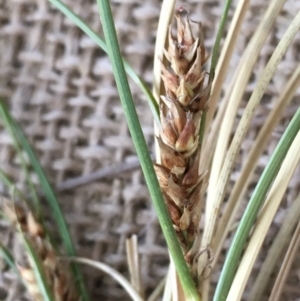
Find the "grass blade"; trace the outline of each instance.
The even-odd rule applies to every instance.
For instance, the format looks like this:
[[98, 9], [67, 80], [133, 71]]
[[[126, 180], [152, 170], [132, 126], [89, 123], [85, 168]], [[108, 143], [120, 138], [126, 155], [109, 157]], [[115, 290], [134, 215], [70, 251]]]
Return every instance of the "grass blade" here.
[[145, 300], [148, 301], [157, 301], [162, 293], [164, 289], [166, 286], [166, 280], [167, 276], [162, 279], [151, 293], [149, 297]]
[[251, 301], [262, 300], [264, 291], [267, 287], [268, 283], [277, 263], [279, 262], [282, 251], [288, 243], [291, 238], [291, 234], [297, 223], [300, 219], [300, 193], [290, 208], [288, 212], [270, 249], [269, 250], [266, 258], [263, 262], [258, 275], [252, 287], [247, 301]]
[[[219, 177], [222, 171], [231, 133], [232, 133], [232, 128], [238, 107], [244, 93], [246, 85], [250, 77], [252, 69], [257, 59], [270, 30], [285, 1], [286, 0], [272, 0], [255, 33], [249, 43], [237, 67], [230, 84], [226, 91], [223, 102], [227, 104], [225, 113], [222, 117], [222, 122], [217, 135], [213, 136], [213, 139], [217, 139], [216, 148], [214, 154], [209, 182], [210, 184], [208, 188], [207, 207], [208, 216], [211, 216], [214, 209], [213, 207], [215, 202], [215, 193]], [[208, 145], [210, 153], [211, 150], [211, 145]], [[209, 242], [205, 241], [204, 244]]]
[[250, 0], [243, 0], [238, 2], [234, 14], [228, 33], [224, 42], [224, 44], [218, 63], [216, 67], [217, 68], [215, 78], [213, 82], [212, 91], [210, 101], [210, 106], [209, 110], [207, 114], [207, 119], [206, 126], [205, 135], [206, 137], [209, 129], [210, 129], [211, 121], [215, 113], [218, 101], [220, 98], [221, 92], [223, 85], [227, 72], [231, 57], [234, 50], [239, 32], [243, 21], [246, 14], [247, 10]]
[[13, 256], [7, 248], [0, 242], [0, 255], [7, 263], [13, 270], [19, 274], [19, 273], [16, 267], [14, 258]]
[[22, 232], [21, 228], [20, 231], [22, 235], [24, 244], [26, 248], [28, 256], [29, 256], [32, 268], [33, 268], [35, 279], [36, 280], [41, 294], [43, 295], [44, 301], [55, 301], [54, 297], [47, 283], [46, 276], [40, 259], [37, 255], [33, 247], [29, 241]]
[[214, 240], [215, 240], [216, 244], [212, 249], [215, 250], [214, 259], [214, 263], [216, 263], [222, 248], [223, 243], [228, 234], [234, 218], [239, 206], [239, 204], [242, 199], [249, 184], [251, 178], [257, 165], [257, 162], [269, 140], [272, 132], [275, 127], [279, 122], [283, 112], [294, 96], [297, 89], [300, 83], [300, 66], [298, 66], [290, 78], [279, 97], [275, 105], [265, 121], [263, 126], [253, 144], [249, 153], [244, 161], [242, 169], [238, 180], [234, 185], [218, 225]]
[[[227, 154], [219, 177], [218, 178], [217, 186], [211, 192], [209, 202], [212, 202], [212, 206], [207, 217], [203, 237], [202, 245], [205, 247], [210, 246], [219, 214], [219, 209], [225, 193], [227, 183], [234, 164], [234, 161], [240, 149], [243, 140], [248, 130], [256, 109], [273, 74], [282, 57], [298, 31], [300, 27], [300, 11], [291, 23], [275, 50], [259, 79], [256, 87], [249, 100], [241, 120], [239, 124]], [[203, 255], [199, 260], [199, 269], [201, 270], [206, 264], [206, 259]], [[211, 186], [214, 183], [210, 183]]]
[[9, 190], [14, 192], [15, 193], [20, 197], [24, 199], [25, 199], [24, 195], [22, 193], [15, 185], [3, 171], [4, 170], [0, 169], [0, 179], [6, 187], [10, 189]]
[[138, 250], [138, 246], [137, 237], [138, 236], [134, 235], [126, 239], [126, 247], [127, 263], [129, 271], [131, 283], [133, 287], [138, 293], [143, 299], [145, 295], [142, 281], [141, 276], [141, 270], [139, 257]]
[[[31, 197], [33, 198], [33, 204], [31, 204], [32, 209], [33, 208], [37, 215], [40, 215], [40, 205], [36, 190], [35, 189], [33, 182], [32, 182], [30, 173], [21, 147], [15, 133], [13, 124], [11, 121], [11, 119], [7, 113], [5, 109], [4, 103], [2, 99], [0, 99], [0, 116], [8, 133], [12, 136], [13, 144], [17, 153], [22, 168], [25, 173], [26, 177], [26, 180], [31, 193]], [[6, 178], [5, 181], [8, 185], [8, 178]]]
[[280, 204], [285, 192], [286, 192], [288, 185], [300, 160], [300, 130], [291, 145], [279, 171], [269, 192], [263, 207], [257, 219], [256, 226], [247, 245], [247, 249], [244, 253], [242, 260], [236, 273], [228, 295], [227, 300], [240, 300], [254, 264], [262, 245], [265, 237], [268, 231]]
[[[71, 237], [62, 212], [58, 203], [57, 199], [47, 178], [42, 168], [31, 147], [19, 126], [14, 120], [7, 109], [2, 101], [0, 101], [0, 110], [6, 117], [8, 121], [11, 125], [15, 136], [18, 141], [22, 147], [26, 152], [30, 160], [32, 166], [38, 176], [41, 186], [44, 192], [46, 198], [53, 212], [53, 215], [56, 221], [57, 226], [65, 248], [66, 253], [70, 256], [75, 256], [75, 251]], [[83, 301], [89, 301], [88, 293], [83, 282], [83, 278], [76, 264], [73, 262], [71, 267], [74, 279], [77, 279], [78, 283], [78, 288], [80, 291], [80, 295], [83, 299]]]
[[[231, 5], [232, 0], [226, 0], [224, 9], [221, 17], [220, 24], [218, 28], [218, 30], [215, 43], [213, 49], [212, 55], [211, 66], [209, 76], [209, 83], [212, 83], [214, 79], [215, 75], [215, 71], [218, 61], [219, 55], [219, 51], [221, 40], [224, 34], [224, 31], [226, 23], [228, 16], [229, 9]], [[204, 138], [205, 130], [206, 118], [207, 112], [204, 112], [203, 116], [201, 119], [200, 131], [199, 136], [199, 142], [202, 146], [203, 138]]]
[[110, 7], [108, 0], [98, 0], [98, 5], [103, 24], [103, 30], [109, 52], [109, 56], [112, 63], [115, 78], [124, 112], [133, 141], [134, 145], [136, 149], [150, 194], [152, 200], [158, 216], [159, 221], [165, 237], [172, 257], [175, 263], [187, 300], [199, 300], [200, 298], [195, 286], [188, 268], [186, 264], [168, 213], [159, 185], [141, 128], [131, 94], [120, 53]]
[[227, 255], [218, 283], [213, 301], [225, 301], [228, 293], [238, 265], [239, 259], [250, 231], [258, 213], [258, 212], [262, 205], [269, 188], [277, 173], [289, 148], [300, 129], [300, 108], [296, 113], [282, 137], [260, 179], [255, 189], [242, 218], [234, 238]]
[[211, 83], [214, 79], [216, 66], [218, 62], [219, 54], [220, 43], [222, 38], [223, 38], [224, 32], [225, 27], [228, 16], [229, 9], [231, 5], [232, 0], [227, 0], [221, 17], [220, 23], [217, 34], [215, 43], [213, 48], [211, 64], [209, 79], [209, 80]]
[[[104, 51], [107, 53], [107, 47], [105, 43], [97, 33], [93, 30], [76, 14], [67, 7], [64, 3], [59, 0], [47, 0], [50, 2], [62, 12], [66, 16], [71, 20], [88, 36]], [[125, 69], [128, 74], [132, 79], [140, 88], [146, 96], [149, 105], [152, 113], [157, 124], [161, 123], [160, 122], [159, 115], [159, 110], [158, 105], [151, 91], [147, 85], [143, 81], [135, 72], [129, 64], [125, 61], [123, 61]]]

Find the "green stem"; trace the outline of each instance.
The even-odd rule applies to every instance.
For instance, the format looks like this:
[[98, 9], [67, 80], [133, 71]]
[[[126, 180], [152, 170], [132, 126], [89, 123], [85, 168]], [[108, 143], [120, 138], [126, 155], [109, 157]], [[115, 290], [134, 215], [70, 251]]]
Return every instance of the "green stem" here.
[[116, 82], [124, 112], [128, 125], [141, 165], [150, 194], [163, 232], [170, 252], [177, 270], [183, 289], [186, 295], [186, 300], [201, 300], [197, 291], [189, 270], [185, 261], [168, 212], [164, 201], [147, 146], [138, 118], [125, 72], [124, 66], [122, 61], [113, 20], [110, 6], [108, 0], [97, 0], [102, 21], [103, 29], [109, 56], [111, 61]]
[[[208, 85], [211, 85], [214, 79], [216, 66], [218, 61], [219, 55], [220, 42], [223, 36], [226, 23], [228, 16], [229, 9], [231, 5], [232, 0], [227, 0], [225, 6], [221, 19], [217, 34], [215, 43], [213, 48], [211, 64], [210, 72], [209, 76]], [[204, 112], [201, 119], [200, 130], [199, 138], [200, 148], [202, 145], [205, 129], [205, 124], [207, 112], [205, 110]]]
[[209, 79], [209, 83], [212, 83], [213, 79], [214, 79], [216, 66], [218, 61], [219, 55], [220, 42], [223, 36], [226, 22], [227, 21], [229, 9], [231, 5], [232, 0], [227, 0], [225, 5], [223, 13], [221, 19], [217, 34], [216, 39], [213, 50], [212, 55], [211, 65]]
[[[104, 51], [107, 53], [107, 47], [105, 43], [97, 33], [93, 30], [76, 14], [72, 11], [63, 3], [59, 0], [48, 0], [62, 12], [66, 16], [71, 20], [88, 36]], [[123, 61], [125, 69], [128, 74], [132, 79], [140, 88], [147, 97], [147, 100], [155, 120], [160, 125], [159, 112], [159, 108], [157, 103], [151, 91], [147, 85], [143, 81], [134, 71], [130, 65], [125, 60]]]

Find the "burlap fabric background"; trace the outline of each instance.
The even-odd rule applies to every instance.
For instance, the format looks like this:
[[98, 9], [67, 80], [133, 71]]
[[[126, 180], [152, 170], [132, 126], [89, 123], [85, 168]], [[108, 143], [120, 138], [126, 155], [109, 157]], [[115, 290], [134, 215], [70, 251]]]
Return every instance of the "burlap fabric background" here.
[[[75, 177], [86, 176], [104, 167], [117, 165], [121, 163], [130, 166], [134, 160], [135, 154], [117, 94], [109, 61], [105, 54], [71, 22], [44, 0], [0, 0], [0, 96], [8, 103], [13, 114], [19, 122], [36, 151], [41, 162], [54, 187], [64, 188], [64, 182]], [[134, 232], [138, 235], [143, 279], [148, 293], [167, 272], [168, 254], [140, 170], [136, 169], [129, 172], [121, 172], [81, 187], [57, 192], [61, 204], [67, 219], [79, 255], [107, 263], [128, 276], [125, 252], [125, 238]], [[161, 2], [157, 0], [116, 0], [112, 2], [122, 52], [138, 73], [151, 85], [154, 45]], [[298, 35], [281, 63], [261, 105], [243, 147], [232, 178], [232, 182], [238, 177], [240, 166], [252, 142], [286, 81], [299, 62], [300, 35]], [[257, 79], [279, 39], [300, 7], [300, 1], [288, 0], [285, 5], [260, 56], [244, 97], [245, 102], [254, 88]], [[201, 20], [205, 28], [206, 46], [210, 49], [213, 44], [223, 1], [193, 0], [186, 2], [195, 20]], [[83, 268], [93, 300], [130, 300], [124, 291], [109, 278], [98, 271], [88, 268]], [[228, 74], [228, 81], [269, 1], [252, 1]], [[20, 187], [24, 187], [24, 176], [20, 170], [9, 135], [0, 129], [0, 157], [1, 167]], [[0, 277], [0, 300], [27, 300], [26, 294], [16, 276], [3, 265]], [[299, 90], [292, 103], [284, 113], [284, 117], [272, 136], [272, 140], [261, 159], [252, 183], [256, 183], [289, 120], [299, 105]], [[97, 31], [102, 32], [95, 0], [64, 1]], [[136, 86], [131, 86], [149, 147], [153, 151], [153, 128], [152, 117], [143, 95]], [[266, 249], [277, 232], [285, 212], [299, 191], [300, 174], [298, 170], [291, 184], [265, 244]], [[300, 295], [300, 256], [298, 256], [284, 290], [282, 300], [296, 300]], [[11, 232], [1, 223], [1, 241], [9, 242], [15, 253], [19, 251]], [[258, 261], [253, 276], [257, 273], [260, 265]], [[245, 201], [251, 196], [251, 185]], [[219, 274], [217, 270], [213, 277], [215, 282]], [[258, 260], [263, 260], [265, 251]]]

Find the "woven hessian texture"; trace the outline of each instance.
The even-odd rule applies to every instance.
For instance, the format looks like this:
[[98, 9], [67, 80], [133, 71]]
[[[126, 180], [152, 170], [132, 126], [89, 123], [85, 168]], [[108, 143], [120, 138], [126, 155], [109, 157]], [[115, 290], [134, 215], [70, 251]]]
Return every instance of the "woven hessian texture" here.
[[[71, 178], [88, 175], [102, 168], [125, 162], [129, 167], [135, 159], [135, 153], [119, 101], [109, 61], [106, 55], [70, 21], [44, 0], [1, 0], [0, 5], [0, 95], [9, 106], [13, 115], [21, 125], [34, 148], [53, 186], [57, 187]], [[143, 280], [148, 293], [155, 287], [166, 273], [168, 265], [168, 254], [140, 169], [134, 169], [129, 172], [118, 172], [93, 183], [57, 193], [79, 255], [107, 263], [128, 277], [125, 249], [126, 236], [134, 233], [138, 235]], [[138, 74], [151, 86], [154, 45], [161, 2], [157, 0], [116, 0], [112, 2], [122, 52]], [[300, 37], [299, 33], [285, 56], [268, 88], [246, 140], [242, 147], [230, 185], [238, 178], [241, 164], [278, 95], [299, 62]], [[240, 115], [270, 55], [292, 19], [300, 8], [300, 1], [288, 0], [285, 5], [262, 51], [247, 89]], [[206, 47], [211, 51], [224, 1], [192, 0], [185, 4], [192, 13], [192, 19], [201, 21], [205, 31]], [[111, 278], [99, 271], [84, 267], [85, 278], [93, 300], [130, 300], [127, 294]], [[228, 73], [228, 82], [269, 1], [252, 0]], [[1, 126], [0, 137], [0, 167], [23, 189], [25, 185], [25, 179], [18, 162], [10, 137]], [[245, 201], [249, 199], [253, 188], [289, 121], [299, 105], [299, 91], [287, 109], [260, 161]], [[24, 289], [13, 272], [3, 263], [0, 278], [0, 300], [29, 300]], [[264, 246], [266, 250], [279, 228], [285, 213], [300, 190], [300, 173], [298, 169], [290, 185]], [[132, 84], [132, 90], [149, 148], [153, 151], [153, 122], [150, 110], [139, 88]], [[70, 0], [64, 2], [88, 22], [93, 29], [100, 33], [101, 29], [96, 3], [89, 0]], [[300, 256], [297, 256], [285, 287], [282, 300], [295, 300], [299, 298], [300, 266]], [[1, 242], [5, 242], [16, 254], [19, 249], [11, 229], [1, 220]], [[258, 271], [266, 252], [262, 252], [254, 270], [250, 285]], [[217, 281], [219, 270], [213, 274], [213, 283]]]

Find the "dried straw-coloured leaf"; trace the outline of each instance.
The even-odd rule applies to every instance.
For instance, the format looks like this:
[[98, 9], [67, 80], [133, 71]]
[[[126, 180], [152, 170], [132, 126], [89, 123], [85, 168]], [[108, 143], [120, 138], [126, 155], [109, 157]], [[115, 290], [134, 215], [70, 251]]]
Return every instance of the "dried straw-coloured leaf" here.
[[256, 221], [257, 217], [269, 190], [270, 190], [272, 184], [295, 138], [299, 132], [300, 124], [300, 109], [298, 109], [281, 138], [257, 184], [249, 201], [242, 218], [239, 224], [232, 242], [229, 248], [218, 282], [214, 296], [214, 301], [225, 301], [233, 281], [243, 251], [246, 245], [247, 240]]
[[282, 115], [282, 113], [288, 104], [292, 99], [300, 83], [300, 66], [298, 66], [284, 88], [272, 110], [265, 121], [263, 126], [254, 142], [242, 168], [241, 173], [231, 192], [229, 199], [226, 204], [224, 212], [218, 224], [217, 231], [215, 235], [213, 247], [215, 259], [213, 260], [215, 265], [217, 261], [224, 241], [228, 233], [233, 220], [239, 207], [239, 203], [242, 199], [255, 168], [258, 160], [268, 142], [271, 135], [272, 131], [278, 123]]
[[130, 283], [125, 277], [116, 270], [107, 265], [103, 263], [88, 259], [89, 258], [75, 257], [73, 258], [61, 258], [62, 260], [64, 259], [69, 260], [88, 265], [95, 268], [100, 270], [107, 274], [117, 281], [128, 293], [132, 299], [134, 301], [144, 301], [143, 299]]
[[147, 300], [148, 301], [154, 301], [158, 300], [161, 294], [164, 290], [166, 286], [166, 278], [168, 277], [164, 277], [155, 288], [151, 293]]
[[[218, 107], [218, 111], [212, 124], [212, 120], [216, 110], [219, 99], [230, 61], [242, 23], [248, 8], [249, 0], [238, 1], [231, 24], [222, 49], [216, 70], [216, 74], [213, 83], [209, 105], [210, 108], [207, 113], [205, 131], [203, 157], [204, 159], [200, 166], [201, 170], [206, 170], [210, 166], [217, 140], [223, 118], [230, 98], [228, 97], [224, 98]], [[227, 88], [228, 91], [232, 91], [233, 87], [237, 80], [238, 72], [235, 72], [231, 81]]]
[[246, 301], [252, 301], [261, 300], [265, 289], [266, 289], [272, 273], [278, 262], [280, 262], [280, 258], [282, 251], [288, 243], [291, 237], [292, 232], [296, 225], [299, 221], [300, 217], [300, 193], [290, 208], [282, 224], [276, 237], [268, 251], [267, 257], [263, 262], [259, 272], [252, 287], [249, 295]]
[[134, 288], [139, 294], [143, 299], [144, 297], [144, 291], [141, 277], [141, 273], [139, 259], [137, 243], [137, 237], [138, 236], [134, 235], [129, 238], [126, 239], [126, 245], [127, 261], [129, 269], [131, 281], [131, 283]]
[[163, 301], [167, 300], [178, 301], [185, 300], [184, 291], [183, 293], [182, 287], [180, 283], [180, 281], [176, 272], [175, 266], [171, 259], [169, 270], [168, 277], [170, 288], [169, 295], [167, 290], [165, 292], [163, 300]]
[[[243, 21], [246, 14], [247, 10], [250, 0], [242, 0], [244, 1], [239, 1], [235, 9], [233, 18], [231, 22], [230, 27], [226, 36], [224, 43], [216, 69], [215, 78], [213, 82], [209, 104], [210, 109], [207, 113], [206, 122], [206, 137], [210, 128], [211, 122], [214, 115], [221, 92], [223, 85], [227, 72], [231, 57], [234, 50], [239, 32]], [[210, 147], [206, 148], [211, 151]], [[222, 102], [222, 106], [226, 103]], [[204, 139], [205, 143], [206, 141], [205, 137]], [[208, 158], [205, 155], [204, 158]], [[217, 115], [221, 116], [220, 114]]]
[[[250, 77], [252, 69], [257, 59], [267, 37], [269, 32], [285, 1], [283, 0], [272, 0], [265, 14], [247, 47], [242, 57], [234, 75], [233, 74], [232, 84], [228, 85], [233, 89], [227, 89], [223, 102], [227, 105], [224, 117], [223, 118], [219, 133], [214, 137], [218, 137], [210, 175], [207, 200], [208, 200], [206, 210], [207, 216], [211, 216], [214, 207], [215, 189], [217, 185], [222, 166], [224, 161], [233, 124], [239, 104], [245, 91], [246, 85]], [[210, 150], [211, 145], [208, 145]], [[205, 241], [204, 244], [209, 242]]]
[[269, 228], [286, 190], [289, 182], [300, 160], [300, 131], [299, 131], [292, 144], [282, 164], [282, 166], [274, 182], [265, 202], [265, 204], [260, 214], [255, 228], [241, 262], [237, 271], [229, 293], [227, 297], [227, 301], [236, 301], [240, 300], [254, 263]]
[[170, 262], [167, 276], [162, 301], [171, 301], [172, 299], [172, 291], [175, 291], [173, 290], [178, 288], [175, 287], [174, 289], [174, 284], [172, 282], [173, 276], [174, 278], [174, 273], [176, 273], [177, 272], [173, 269], [175, 268], [171, 266], [174, 264]]
[[270, 296], [269, 301], [279, 301], [283, 299], [280, 299], [280, 298], [284, 284], [287, 278], [292, 265], [293, 261], [298, 253], [300, 244], [300, 222], [299, 222], [296, 229], [283, 262], [282, 263], [281, 268], [279, 272], [275, 282]]
[[[271, 78], [275, 71], [278, 64], [300, 27], [300, 11], [292, 22], [276, 48], [261, 76], [255, 89], [251, 96], [237, 129], [231, 145], [229, 149], [218, 180], [218, 184], [212, 192], [211, 199], [208, 201], [212, 202], [212, 210], [210, 210], [211, 214], [207, 216], [203, 237], [202, 246], [206, 247], [210, 245], [213, 237], [219, 212], [220, 205], [223, 199], [225, 193], [225, 189], [234, 163], [235, 158], [239, 151], [243, 140], [249, 127], [254, 114], [255, 110], [258, 105]], [[207, 256], [200, 256], [198, 264], [198, 272], [200, 275], [205, 268], [207, 260]]]

